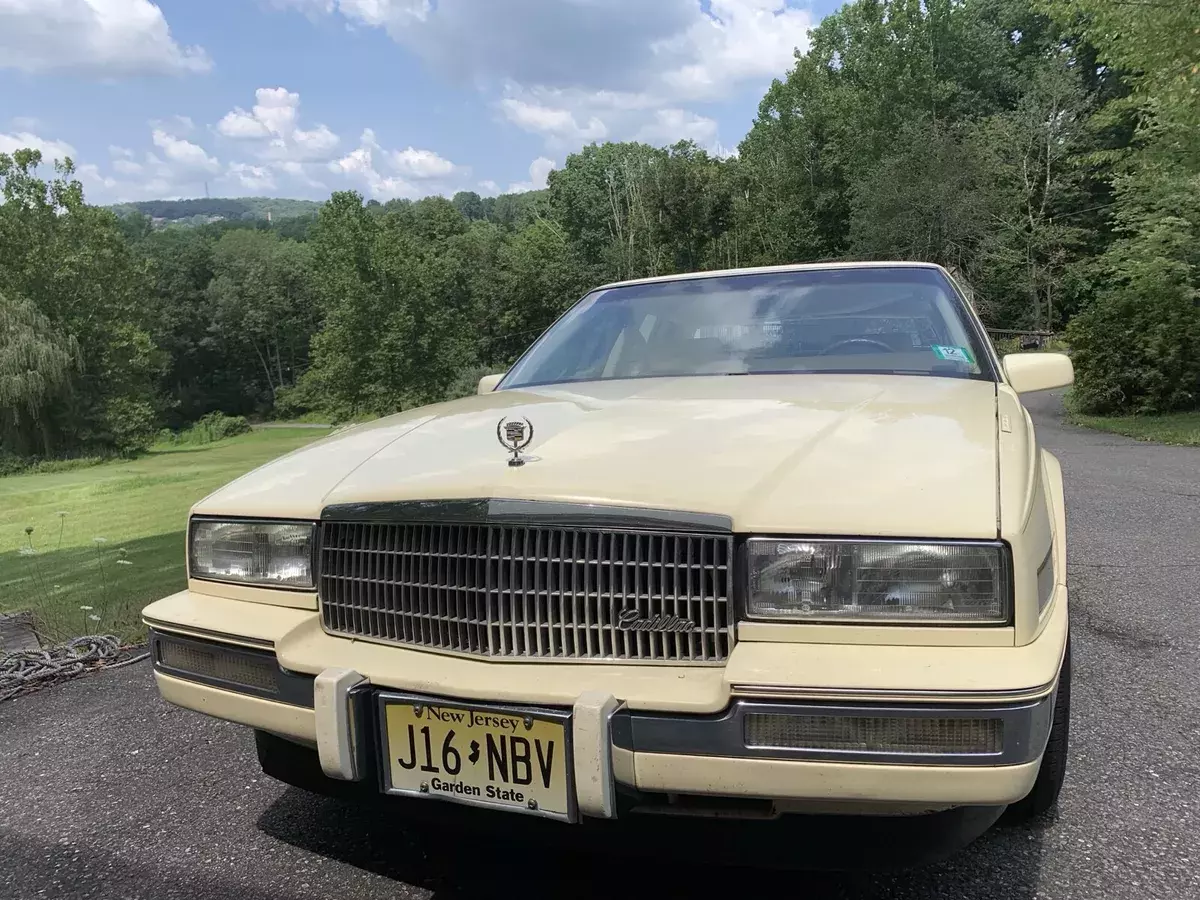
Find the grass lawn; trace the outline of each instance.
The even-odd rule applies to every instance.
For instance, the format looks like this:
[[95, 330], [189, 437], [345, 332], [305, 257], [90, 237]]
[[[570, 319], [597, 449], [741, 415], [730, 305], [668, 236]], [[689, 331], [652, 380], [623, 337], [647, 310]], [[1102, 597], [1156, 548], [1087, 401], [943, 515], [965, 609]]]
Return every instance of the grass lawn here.
[[191, 505], [218, 487], [266, 461], [324, 436], [325, 430], [275, 428], [206, 445], [160, 446], [141, 458], [51, 474], [31, 474], [0, 478], [0, 612], [33, 609], [44, 639], [63, 639], [85, 633], [114, 633], [129, 639], [141, 637], [140, 610], [145, 603], [185, 586], [184, 553], [186, 514]]
[[1200, 412], [1179, 413], [1156, 416], [1136, 416], [1114, 417], [1091, 416], [1068, 412], [1070, 422], [1080, 426], [1124, 435], [1140, 440], [1191, 446], [1200, 446]]

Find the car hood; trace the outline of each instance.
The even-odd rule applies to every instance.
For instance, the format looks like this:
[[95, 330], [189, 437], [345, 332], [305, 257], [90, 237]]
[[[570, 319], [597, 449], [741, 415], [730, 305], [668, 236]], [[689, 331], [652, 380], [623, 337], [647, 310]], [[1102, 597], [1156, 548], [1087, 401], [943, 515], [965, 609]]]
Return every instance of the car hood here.
[[[736, 531], [840, 535], [993, 538], [997, 535], [996, 385], [986, 381], [933, 377], [804, 374], [783, 376], [729, 376], [627, 380], [502, 391], [415, 410], [334, 435], [266, 465], [206, 498], [193, 511], [206, 514], [314, 518], [329, 504], [414, 499], [508, 498], [625, 505], [721, 514], [732, 517]], [[511, 467], [496, 434], [501, 416], [526, 416], [534, 428], [527, 466]]]

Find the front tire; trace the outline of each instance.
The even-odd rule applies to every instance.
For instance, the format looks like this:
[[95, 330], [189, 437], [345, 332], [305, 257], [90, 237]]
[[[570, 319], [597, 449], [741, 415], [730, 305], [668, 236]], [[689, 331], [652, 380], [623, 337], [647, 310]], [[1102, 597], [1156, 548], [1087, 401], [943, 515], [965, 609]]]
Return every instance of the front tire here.
[[1070, 639], [1068, 635], [1055, 703], [1050, 735], [1034, 786], [1027, 796], [1009, 806], [1001, 820], [1003, 824], [1022, 824], [1038, 818], [1055, 808], [1065, 779], [1068, 753], [1072, 664]]

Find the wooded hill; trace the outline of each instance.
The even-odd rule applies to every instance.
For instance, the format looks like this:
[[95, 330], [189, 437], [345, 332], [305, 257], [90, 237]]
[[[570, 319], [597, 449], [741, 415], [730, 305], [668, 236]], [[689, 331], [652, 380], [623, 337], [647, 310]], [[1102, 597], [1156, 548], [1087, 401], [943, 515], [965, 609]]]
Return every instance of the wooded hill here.
[[181, 224], [186, 225], [202, 224], [212, 220], [266, 220], [269, 215], [272, 220], [315, 216], [324, 202], [281, 198], [250, 197], [246, 198], [212, 198], [145, 201], [117, 204], [108, 208], [121, 217], [136, 216], [149, 217], [155, 225]]

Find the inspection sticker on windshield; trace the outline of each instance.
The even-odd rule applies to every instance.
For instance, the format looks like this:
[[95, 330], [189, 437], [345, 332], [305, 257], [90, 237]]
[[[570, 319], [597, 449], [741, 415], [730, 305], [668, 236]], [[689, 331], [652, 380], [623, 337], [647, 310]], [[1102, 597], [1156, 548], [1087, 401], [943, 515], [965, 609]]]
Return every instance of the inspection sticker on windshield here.
[[941, 360], [960, 362], [970, 365], [975, 364], [969, 349], [956, 346], [932, 345], [931, 348], [937, 358]]

